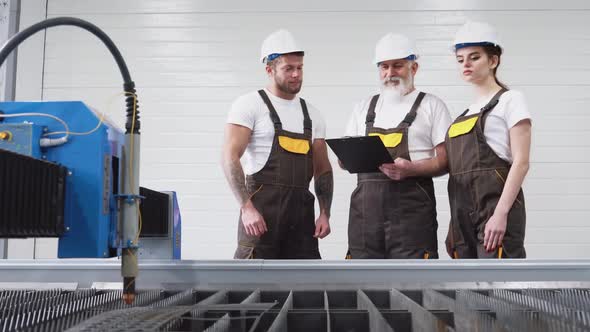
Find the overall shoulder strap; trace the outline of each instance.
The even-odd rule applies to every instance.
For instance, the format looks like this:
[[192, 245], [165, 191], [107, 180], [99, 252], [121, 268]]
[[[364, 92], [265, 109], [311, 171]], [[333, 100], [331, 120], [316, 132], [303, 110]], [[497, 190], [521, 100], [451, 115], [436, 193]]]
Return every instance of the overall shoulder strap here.
[[368, 134], [369, 130], [373, 127], [376, 115], [375, 110], [377, 102], [380, 96], [379, 94], [373, 96], [370, 102], [367, 112], [365, 124], [366, 124], [366, 134]]
[[311, 133], [312, 129], [312, 121], [309, 115], [308, 109], [305, 100], [302, 98], [300, 98], [300, 101], [303, 113], [304, 119], [303, 125], [304, 127], [304, 132], [308, 132]]
[[406, 115], [405, 117], [399, 125], [399, 127], [403, 126], [410, 127], [411, 125], [414, 121], [416, 117], [417, 113], [417, 111], [422, 101], [426, 94], [427, 93], [421, 92], [420, 92], [417, 97], [410, 110]]
[[262, 89], [257, 91], [261, 97], [268, 108], [271, 119], [274, 125], [275, 129], [282, 129], [282, 124], [278, 115], [268, 96], [265, 91]]

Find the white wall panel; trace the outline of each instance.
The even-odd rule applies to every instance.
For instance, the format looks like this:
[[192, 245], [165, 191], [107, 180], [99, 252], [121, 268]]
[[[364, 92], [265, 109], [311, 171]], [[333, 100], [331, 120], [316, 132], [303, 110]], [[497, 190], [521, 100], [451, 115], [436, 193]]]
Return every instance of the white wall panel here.
[[[262, 87], [267, 80], [258, 59], [260, 42], [270, 31], [283, 27], [290, 29], [306, 48], [304, 97], [321, 110], [328, 123], [328, 137], [341, 136], [354, 103], [377, 91], [375, 66], [371, 64], [375, 42], [388, 31], [404, 32], [415, 38], [422, 57], [416, 82], [419, 88], [442, 97], [455, 117], [472, 101], [472, 91], [459, 77], [449, 45], [457, 28], [468, 19], [486, 20], [497, 26], [506, 50], [499, 74], [508, 85], [525, 93], [533, 116], [534, 128], [531, 169], [525, 185], [527, 212], [527, 250], [531, 258], [582, 258], [588, 249], [590, 206], [590, 153], [590, 93], [590, 3], [582, 0], [555, 1], [543, 0], [502, 1], [432, 0], [412, 1], [303, 1], [293, 2], [173, 0], [82, 1], [78, 0], [48, 0], [48, 17], [74, 16], [89, 20], [105, 30], [120, 48], [137, 86], [142, 117], [142, 184], [155, 189], [178, 190], [183, 218], [183, 258], [228, 258], [232, 256], [236, 239], [237, 205], [224, 179], [219, 163], [224, 121], [232, 101], [241, 94]], [[82, 100], [123, 125], [121, 99], [113, 99], [121, 90], [121, 77], [108, 52], [89, 34], [70, 27], [49, 30], [45, 45], [42, 93], [45, 100]], [[320, 244], [324, 258], [340, 259], [346, 251], [349, 194], [355, 186], [355, 177], [335, 169], [336, 183], [332, 221], [333, 233]], [[449, 218], [445, 176], [435, 180], [439, 212], [440, 255], [445, 257], [443, 241]]]
[[[45, 32], [39, 32], [29, 38], [17, 48], [17, 67], [15, 100], [41, 100], [43, 96], [43, 77]], [[38, 250], [41, 246], [36, 246], [38, 239], [12, 239], [8, 241], [8, 253], [7, 258], [12, 259], [22, 259], [38, 257], [48, 258]], [[46, 18], [46, 0], [32, 0], [28, 1], [21, 1], [21, 14], [19, 22], [19, 31], [33, 24]], [[58, 242], [54, 239], [41, 239], [40, 241], [44, 247], [53, 246]], [[56, 257], [58, 251], [54, 250], [50, 250], [45, 252], [51, 257]]]
[[238, 13], [249, 12], [271, 13], [276, 12], [309, 12], [319, 11], [323, 12], [344, 11], [373, 11], [444, 10], [496, 10], [500, 9], [509, 10], [569, 10], [590, 9], [590, 5], [585, 0], [572, 0], [557, 2], [549, 0], [522, 0], [518, 1], [500, 0], [494, 2], [462, 0], [449, 0], [442, 3], [436, 0], [423, 0], [410, 2], [382, 0], [364, 1], [365, 2], [329, 0], [319, 2], [310, 0], [306, 0], [278, 4], [271, 4], [260, 0], [244, 2], [239, 0], [232, 0], [221, 2], [210, 0], [195, 2], [191, 0], [160, 1], [156, 0], [129, 0], [123, 3], [116, 0], [109, 0], [100, 2], [72, 0], [61, 0], [50, 3], [49, 7], [51, 11], [67, 14], [110, 13], [142, 13], [165, 12], [176, 13], [199, 12], [234, 12]]

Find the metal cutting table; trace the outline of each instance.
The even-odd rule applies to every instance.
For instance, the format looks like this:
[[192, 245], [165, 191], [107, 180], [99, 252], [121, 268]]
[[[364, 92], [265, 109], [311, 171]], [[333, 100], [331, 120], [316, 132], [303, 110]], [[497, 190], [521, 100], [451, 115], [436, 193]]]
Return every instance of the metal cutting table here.
[[0, 262], [0, 327], [3, 331], [16, 330], [32, 330], [129, 331], [133, 330], [178, 331], [492, 331], [590, 331], [590, 260], [492, 260], [426, 261], [421, 260], [281, 261], [144, 261], [139, 264], [140, 271], [137, 281], [138, 293], [134, 304], [126, 305], [121, 301], [120, 262], [116, 260], [7, 260]]

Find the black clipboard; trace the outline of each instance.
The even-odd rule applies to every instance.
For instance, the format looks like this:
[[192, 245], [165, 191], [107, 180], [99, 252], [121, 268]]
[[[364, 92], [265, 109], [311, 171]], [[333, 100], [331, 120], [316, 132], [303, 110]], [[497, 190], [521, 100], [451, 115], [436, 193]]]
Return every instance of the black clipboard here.
[[381, 140], [378, 136], [359, 136], [357, 137], [348, 137], [332, 139], [325, 139], [328, 145], [334, 152], [342, 163], [345, 168], [350, 173], [366, 173], [379, 172], [379, 166], [385, 163], [393, 163], [394, 161]]

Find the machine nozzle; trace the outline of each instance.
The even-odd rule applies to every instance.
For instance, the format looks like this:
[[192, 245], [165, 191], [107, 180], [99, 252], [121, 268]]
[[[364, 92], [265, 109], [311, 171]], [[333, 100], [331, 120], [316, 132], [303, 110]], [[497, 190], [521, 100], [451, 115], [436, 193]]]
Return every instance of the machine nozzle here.
[[135, 277], [124, 277], [123, 296], [123, 300], [125, 303], [129, 305], [133, 303], [135, 299]]

